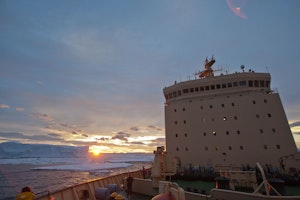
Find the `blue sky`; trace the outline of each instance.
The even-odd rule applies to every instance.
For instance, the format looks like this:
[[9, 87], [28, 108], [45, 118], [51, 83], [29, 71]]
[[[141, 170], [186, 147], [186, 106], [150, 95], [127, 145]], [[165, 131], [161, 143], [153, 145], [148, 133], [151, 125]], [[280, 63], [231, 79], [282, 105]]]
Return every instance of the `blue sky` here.
[[231, 73], [239, 70], [240, 65], [258, 72], [270, 72], [272, 76], [271, 86], [279, 91], [290, 124], [298, 145], [300, 147], [300, 81], [298, 77], [300, 73], [299, 59], [300, 55], [300, 1], [294, 0], [151, 0], [71, 1], [67, 0], [47, 1], [29, 0], [25, 1], [1, 0], [0, 6], [0, 142], [15, 141], [26, 143], [43, 143], [73, 145], [98, 145], [103, 152], [113, 152], [152, 151], [157, 146], [164, 145], [164, 101], [162, 89], [175, 81], [186, 80], [201, 69], [205, 57], [214, 55], [217, 61], [215, 67]]

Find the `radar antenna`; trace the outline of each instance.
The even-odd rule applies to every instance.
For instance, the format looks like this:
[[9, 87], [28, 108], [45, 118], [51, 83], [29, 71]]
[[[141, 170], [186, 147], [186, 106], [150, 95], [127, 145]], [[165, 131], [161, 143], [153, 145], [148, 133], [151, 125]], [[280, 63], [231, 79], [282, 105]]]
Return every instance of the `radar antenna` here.
[[214, 70], [213, 71], [212, 66], [216, 61], [214, 57], [213, 55], [209, 61], [207, 57], [206, 58], [204, 62], [204, 70], [194, 74], [194, 75], [198, 75], [200, 79], [201, 78], [214, 76], [214, 71], [219, 71], [222, 69], [218, 70]]

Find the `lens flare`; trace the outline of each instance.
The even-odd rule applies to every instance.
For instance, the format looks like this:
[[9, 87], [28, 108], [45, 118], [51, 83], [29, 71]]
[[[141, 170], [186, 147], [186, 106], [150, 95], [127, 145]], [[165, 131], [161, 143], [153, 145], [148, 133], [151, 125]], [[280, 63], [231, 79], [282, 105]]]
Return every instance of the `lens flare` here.
[[243, 12], [242, 8], [246, 3], [248, 1], [244, 0], [226, 0], [228, 6], [233, 13], [238, 16], [244, 19], [247, 19], [247, 17], [245, 13]]

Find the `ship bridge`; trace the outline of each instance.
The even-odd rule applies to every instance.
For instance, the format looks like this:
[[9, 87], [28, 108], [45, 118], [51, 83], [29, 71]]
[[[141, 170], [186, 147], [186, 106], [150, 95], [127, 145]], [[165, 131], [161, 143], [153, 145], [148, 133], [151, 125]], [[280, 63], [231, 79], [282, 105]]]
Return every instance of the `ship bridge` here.
[[228, 93], [237, 93], [251, 91], [259, 91], [268, 93], [272, 92], [270, 86], [270, 73], [242, 72], [233, 74], [216, 76], [208, 77], [204, 79], [199, 79], [181, 82], [168, 87], [165, 87], [163, 91], [165, 97], [166, 103], [176, 100], [184, 98], [189, 98], [202, 96], [217, 95]]

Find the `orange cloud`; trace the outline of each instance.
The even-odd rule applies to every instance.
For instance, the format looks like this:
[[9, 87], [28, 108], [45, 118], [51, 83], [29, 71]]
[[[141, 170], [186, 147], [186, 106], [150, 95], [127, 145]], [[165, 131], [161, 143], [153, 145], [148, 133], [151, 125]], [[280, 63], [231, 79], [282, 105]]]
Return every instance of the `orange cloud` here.
[[0, 104], [0, 108], [4, 109], [8, 109], [9, 107], [9, 105], [4, 104]]

